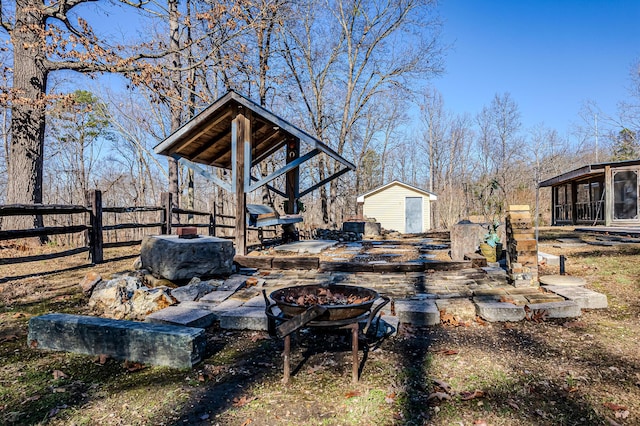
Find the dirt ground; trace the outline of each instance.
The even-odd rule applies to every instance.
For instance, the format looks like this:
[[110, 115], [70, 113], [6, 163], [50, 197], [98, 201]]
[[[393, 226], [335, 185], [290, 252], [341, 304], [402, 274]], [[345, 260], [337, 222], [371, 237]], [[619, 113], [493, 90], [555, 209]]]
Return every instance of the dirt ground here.
[[[29, 317], [49, 312], [88, 313], [78, 282], [91, 270], [108, 278], [112, 273], [131, 269], [136, 248], [106, 253], [107, 263], [89, 267], [84, 254], [58, 260], [0, 266], [0, 424], [95, 425], [562, 425], [639, 425], [640, 417], [640, 244], [628, 243], [610, 246], [591, 245], [575, 246], [558, 243], [558, 238], [579, 237], [594, 243], [597, 237], [573, 234], [568, 228], [554, 228], [541, 232], [540, 251], [567, 256], [567, 274], [586, 278], [588, 288], [607, 294], [610, 308], [585, 312], [579, 319], [512, 323], [476, 323], [462, 327], [439, 326], [421, 329], [401, 327], [397, 337], [360, 342], [361, 381], [351, 384], [350, 339], [344, 335], [305, 332], [294, 340], [292, 384], [282, 385], [282, 341], [260, 332], [229, 332], [213, 327], [208, 330], [208, 357], [192, 371], [150, 367], [108, 359], [30, 349], [26, 343]], [[30, 249], [7, 245], [0, 248], [0, 258], [22, 255]], [[542, 273], [558, 273], [557, 268], [548, 267]]]

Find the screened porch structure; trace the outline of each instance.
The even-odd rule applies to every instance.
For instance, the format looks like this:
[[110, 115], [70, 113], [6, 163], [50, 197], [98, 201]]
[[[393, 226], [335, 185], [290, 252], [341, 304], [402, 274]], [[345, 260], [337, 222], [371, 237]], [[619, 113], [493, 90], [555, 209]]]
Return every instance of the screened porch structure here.
[[565, 173], [539, 183], [539, 187], [550, 187], [552, 192], [552, 225], [574, 225], [635, 226], [640, 226], [640, 204], [638, 200], [640, 165], [640, 159], [626, 161], [592, 164]]

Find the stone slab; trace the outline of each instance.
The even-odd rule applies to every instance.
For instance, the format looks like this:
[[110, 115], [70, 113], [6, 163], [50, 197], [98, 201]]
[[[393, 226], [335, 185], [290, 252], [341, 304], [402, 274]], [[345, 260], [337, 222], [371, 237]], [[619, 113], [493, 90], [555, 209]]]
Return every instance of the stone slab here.
[[578, 304], [573, 301], [566, 300], [562, 302], [538, 303], [531, 303], [526, 306], [532, 311], [539, 311], [543, 310], [547, 312], [547, 318], [568, 318], [579, 317], [581, 314], [581, 310]]
[[31, 318], [29, 324], [28, 345], [33, 348], [56, 350], [91, 355], [104, 354], [116, 359], [133, 361], [145, 364], [164, 366], [176, 368], [190, 368], [202, 360], [206, 345], [205, 330], [198, 328], [118, 320], [87, 316], [54, 313]]
[[235, 252], [232, 241], [214, 237], [201, 237], [190, 239], [183, 239], [175, 235], [158, 235], [154, 236], [144, 236], [141, 247], [141, 259], [143, 266], [154, 274], [165, 278], [171, 281], [189, 280], [194, 277], [206, 277], [228, 275], [232, 272], [233, 259]]
[[559, 266], [560, 264], [560, 260], [559, 256], [542, 252], [538, 251], [538, 259], [539, 263], [544, 263], [549, 266]]
[[331, 240], [307, 240], [303, 241], [298, 241], [278, 246], [273, 249], [277, 252], [291, 252], [301, 254], [307, 253], [310, 254], [318, 254], [327, 249], [336, 245], [339, 241]]
[[264, 307], [248, 306], [242, 306], [228, 311], [220, 315], [220, 328], [224, 329], [243, 330], [249, 330], [268, 331], [268, 319], [265, 313]]
[[542, 303], [561, 302], [565, 300], [564, 298], [554, 293], [549, 292], [545, 293], [541, 293], [531, 294], [524, 295], [530, 303]]
[[607, 295], [600, 293], [581, 287], [548, 286], [545, 286], [545, 288], [569, 300], [576, 302], [581, 309], [604, 309], [608, 307]]
[[482, 318], [490, 322], [514, 322], [523, 320], [525, 317], [525, 313], [524, 306], [518, 306], [511, 303], [495, 302], [476, 302], [477, 314]]
[[177, 306], [170, 306], [161, 310], [152, 313], [145, 318], [145, 322], [164, 324], [171, 324], [189, 327], [206, 328], [212, 325], [216, 319], [216, 315], [212, 310], [206, 309], [194, 309], [181, 304]]
[[561, 286], [583, 286], [587, 283], [583, 278], [579, 277], [572, 276], [566, 275], [547, 275], [541, 276], [539, 278], [540, 283], [544, 285]]
[[408, 323], [415, 326], [432, 326], [440, 323], [440, 315], [438, 309], [433, 301], [423, 301], [397, 300], [394, 302], [396, 315], [400, 323]]
[[200, 302], [211, 303], [220, 303], [227, 299], [235, 293], [235, 291], [222, 291], [218, 290], [207, 294], [199, 299]]
[[471, 321], [475, 320], [476, 314], [476, 307], [472, 301], [466, 298], [445, 298], [443, 299], [439, 299], [435, 301], [437, 307], [440, 312], [445, 312], [456, 317], [457, 320], [462, 321]]
[[481, 224], [464, 221], [453, 225], [453, 226], [450, 232], [451, 248], [451, 257], [453, 261], [460, 261], [464, 260], [465, 253], [472, 253], [478, 250], [480, 242], [483, 242], [483, 236], [487, 233], [487, 229]]

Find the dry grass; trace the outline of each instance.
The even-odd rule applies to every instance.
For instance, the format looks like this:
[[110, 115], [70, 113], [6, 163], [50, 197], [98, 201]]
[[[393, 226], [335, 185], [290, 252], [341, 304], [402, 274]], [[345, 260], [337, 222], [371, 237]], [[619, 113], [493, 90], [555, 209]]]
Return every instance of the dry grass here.
[[[568, 249], [555, 247], [559, 230], [542, 232], [542, 251], [567, 255], [567, 273], [586, 278], [589, 288], [608, 294], [610, 309], [587, 312], [577, 320], [478, 325], [454, 328], [438, 326], [426, 329], [403, 328], [398, 336], [369, 349], [359, 384], [350, 384], [349, 338], [339, 335], [304, 335], [295, 341], [293, 366], [302, 362], [289, 387], [281, 385], [281, 341], [267, 338], [263, 333], [208, 330], [208, 358], [192, 372], [150, 367], [130, 373], [121, 362], [109, 360], [103, 366], [90, 357], [32, 350], [26, 346], [27, 323], [30, 316], [53, 311], [84, 313], [86, 303], [75, 284], [91, 269], [106, 274], [130, 268], [131, 259], [113, 261], [99, 267], [42, 275], [37, 270], [53, 265], [30, 265], [23, 270], [0, 268], [0, 300], [0, 424], [109, 425], [203, 424], [238, 425], [557, 425], [640, 424], [640, 296], [640, 245], [629, 244], [612, 247], [587, 246]], [[84, 259], [57, 264], [57, 268], [79, 267]], [[53, 370], [63, 371], [67, 377], [54, 379]]]

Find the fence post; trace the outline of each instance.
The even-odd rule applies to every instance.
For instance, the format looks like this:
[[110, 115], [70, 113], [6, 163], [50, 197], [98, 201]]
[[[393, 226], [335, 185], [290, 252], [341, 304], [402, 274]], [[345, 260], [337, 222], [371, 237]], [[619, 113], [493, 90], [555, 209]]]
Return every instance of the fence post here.
[[161, 193], [161, 204], [163, 208], [162, 213], [161, 222], [163, 223], [161, 231], [162, 235], [168, 235], [172, 233], [172, 194], [168, 192]]
[[98, 264], [104, 261], [103, 253], [102, 204], [102, 195], [100, 190], [92, 190], [87, 192], [86, 196], [88, 207], [90, 211], [89, 248], [90, 256], [93, 263]]

